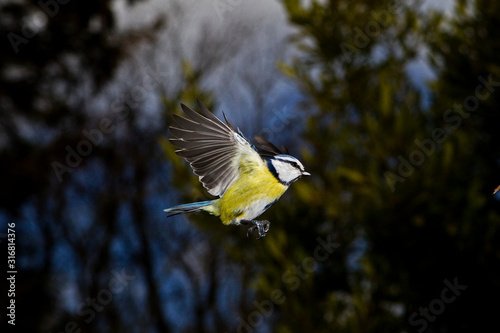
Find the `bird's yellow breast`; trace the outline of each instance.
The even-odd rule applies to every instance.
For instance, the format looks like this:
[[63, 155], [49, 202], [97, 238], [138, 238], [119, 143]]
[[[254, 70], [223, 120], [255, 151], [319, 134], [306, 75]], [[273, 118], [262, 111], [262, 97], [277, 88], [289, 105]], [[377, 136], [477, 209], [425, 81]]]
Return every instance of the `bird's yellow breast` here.
[[239, 176], [230, 186], [221, 198], [216, 201], [220, 218], [224, 224], [238, 223], [241, 220], [253, 219], [259, 215], [271, 204], [281, 197], [288, 187], [280, 183], [273, 175], [262, 160], [256, 161], [242, 160], [239, 167]]

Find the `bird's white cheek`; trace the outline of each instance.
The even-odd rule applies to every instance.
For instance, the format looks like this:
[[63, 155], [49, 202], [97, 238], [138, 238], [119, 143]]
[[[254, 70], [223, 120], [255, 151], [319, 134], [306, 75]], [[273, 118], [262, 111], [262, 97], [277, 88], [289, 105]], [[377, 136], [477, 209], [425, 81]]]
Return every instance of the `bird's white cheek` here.
[[287, 172], [280, 174], [281, 178], [285, 183], [289, 183], [297, 179], [300, 175], [299, 173], [294, 170], [287, 170]]

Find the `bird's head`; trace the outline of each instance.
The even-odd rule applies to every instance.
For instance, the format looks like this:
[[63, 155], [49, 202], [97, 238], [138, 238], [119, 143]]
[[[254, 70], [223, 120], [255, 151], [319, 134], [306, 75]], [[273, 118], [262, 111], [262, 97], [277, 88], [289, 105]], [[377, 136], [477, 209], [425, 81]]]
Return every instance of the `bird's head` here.
[[309, 176], [311, 173], [306, 172], [301, 162], [296, 158], [292, 156], [282, 154], [280, 155], [276, 155], [272, 157], [267, 160], [269, 169], [278, 180], [285, 185], [289, 185], [294, 182], [298, 179], [303, 176]]

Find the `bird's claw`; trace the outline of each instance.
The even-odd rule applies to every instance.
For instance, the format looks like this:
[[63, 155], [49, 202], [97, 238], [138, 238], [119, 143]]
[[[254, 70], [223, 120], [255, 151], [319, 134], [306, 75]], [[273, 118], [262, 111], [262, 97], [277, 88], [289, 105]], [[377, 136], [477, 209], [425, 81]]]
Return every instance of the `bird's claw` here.
[[251, 220], [253, 221], [248, 221], [253, 224], [248, 230], [247, 233], [247, 237], [251, 237], [250, 236], [254, 230], [258, 230], [258, 235], [257, 239], [261, 239], [262, 238], [266, 235], [269, 230], [270, 226], [270, 222], [265, 220], [263, 221]]

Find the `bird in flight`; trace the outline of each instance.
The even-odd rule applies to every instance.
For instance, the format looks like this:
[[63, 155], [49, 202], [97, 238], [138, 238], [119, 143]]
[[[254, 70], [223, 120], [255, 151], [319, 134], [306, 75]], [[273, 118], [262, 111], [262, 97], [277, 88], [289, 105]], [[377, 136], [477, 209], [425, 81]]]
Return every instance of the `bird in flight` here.
[[232, 126], [224, 115], [225, 123], [220, 120], [197, 99], [200, 114], [181, 103], [181, 107], [187, 118], [174, 114], [173, 116], [179, 126], [169, 126], [170, 131], [176, 138], [168, 139], [172, 144], [180, 149], [175, 152], [188, 162], [200, 181], [210, 194], [219, 197], [218, 199], [175, 206], [164, 210], [169, 217], [177, 214], [204, 211], [219, 217], [224, 225], [250, 225], [247, 234], [248, 238], [253, 231], [257, 230], [259, 239], [265, 236], [269, 229], [270, 223], [265, 220], [254, 220], [259, 216], [280, 198], [293, 182], [304, 176], [310, 175], [298, 159], [287, 154], [286, 148], [283, 152], [259, 135], [255, 137], [257, 146], [249, 142], [240, 131]]

